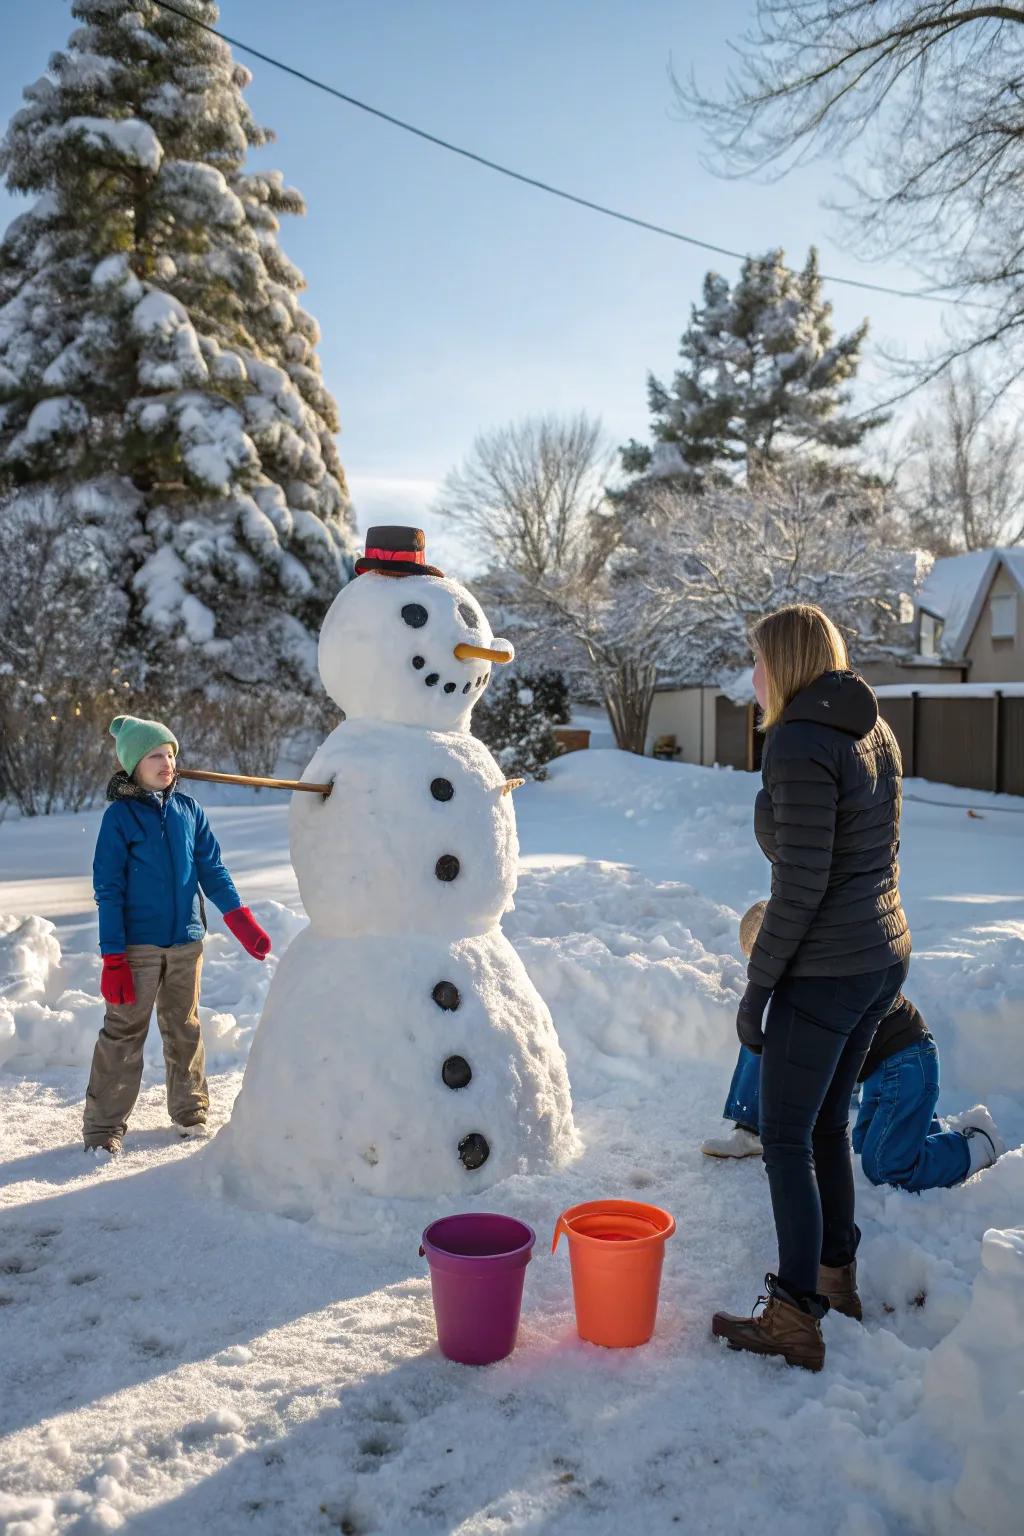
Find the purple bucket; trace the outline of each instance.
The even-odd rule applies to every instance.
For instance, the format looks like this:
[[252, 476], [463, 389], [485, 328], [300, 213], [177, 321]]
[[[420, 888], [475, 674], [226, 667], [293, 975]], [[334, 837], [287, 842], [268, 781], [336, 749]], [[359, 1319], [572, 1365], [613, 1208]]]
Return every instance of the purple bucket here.
[[448, 1359], [469, 1365], [484, 1365], [503, 1359], [512, 1352], [517, 1338], [526, 1265], [530, 1262], [536, 1234], [527, 1224], [510, 1217], [488, 1213], [451, 1215], [431, 1223], [423, 1233], [420, 1255], [428, 1258], [439, 1347]]

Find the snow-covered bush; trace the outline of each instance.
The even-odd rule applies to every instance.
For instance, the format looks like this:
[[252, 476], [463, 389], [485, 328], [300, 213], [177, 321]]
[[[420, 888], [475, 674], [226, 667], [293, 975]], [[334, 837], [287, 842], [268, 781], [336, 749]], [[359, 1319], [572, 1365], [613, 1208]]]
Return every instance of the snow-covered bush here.
[[566, 723], [569, 717], [568, 693], [562, 674], [548, 671], [534, 674], [502, 674], [493, 678], [488, 692], [475, 708], [471, 721], [473, 733], [487, 745], [508, 775], [544, 779], [546, 765], [557, 755], [558, 749], [553, 730], [554, 725]]

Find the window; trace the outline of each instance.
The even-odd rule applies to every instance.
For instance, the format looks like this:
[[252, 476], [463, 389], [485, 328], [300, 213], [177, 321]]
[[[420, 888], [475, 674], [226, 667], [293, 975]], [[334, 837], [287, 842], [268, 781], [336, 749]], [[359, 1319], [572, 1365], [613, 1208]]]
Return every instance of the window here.
[[991, 629], [992, 640], [1015, 640], [1017, 632], [1017, 595], [1001, 595], [992, 597], [990, 601]]
[[935, 657], [939, 655], [939, 644], [943, 630], [943, 621], [935, 616], [922, 609], [920, 615], [919, 655], [929, 657]]

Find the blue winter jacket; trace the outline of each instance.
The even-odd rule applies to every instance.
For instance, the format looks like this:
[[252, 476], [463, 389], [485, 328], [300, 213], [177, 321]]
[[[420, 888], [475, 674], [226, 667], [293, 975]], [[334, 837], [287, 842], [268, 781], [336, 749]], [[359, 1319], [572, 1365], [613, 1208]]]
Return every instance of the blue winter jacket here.
[[143, 790], [123, 772], [112, 779], [108, 789], [109, 804], [101, 822], [93, 862], [94, 895], [99, 912], [100, 950], [103, 955], [123, 953], [127, 944], [149, 944], [168, 947], [202, 939], [206, 927], [199, 888], [224, 913], [241, 906], [239, 895], [222, 861], [220, 849], [203, 808], [193, 799], [175, 788], [164, 796]]

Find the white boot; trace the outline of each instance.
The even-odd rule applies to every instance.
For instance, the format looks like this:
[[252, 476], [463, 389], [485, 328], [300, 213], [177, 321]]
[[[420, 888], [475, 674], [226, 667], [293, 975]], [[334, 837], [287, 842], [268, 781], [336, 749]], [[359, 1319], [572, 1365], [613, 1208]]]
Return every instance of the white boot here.
[[970, 1129], [977, 1129], [986, 1133], [998, 1149], [997, 1155], [1001, 1156], [1007, 1150], [1005, 1141], [1001, 1136], [990, 1112], [985, 1105], [976, 1105], [970, 1109], [945, 1118], [943, 1124], [946, 1129], [957, 1130], [965, 1133]]
[[710, 1137], [702, 1143], [701, 1150], [706, 1156], [723, 1159], [739, 1159], [761, 1155], [762, 1145], [758, 1134], [736, 1125], [729, 1134], [719, 1137]]
[[979, 1125], [965, 1126], [962, 1133], [967, 1141], [970, 1155], [970, 1163], [968, 1176], [993, 1165], [1007, 1150], [1005, 1140], [1001, 1137], [990, 1116], [987, 1115], [989, 1128]]

